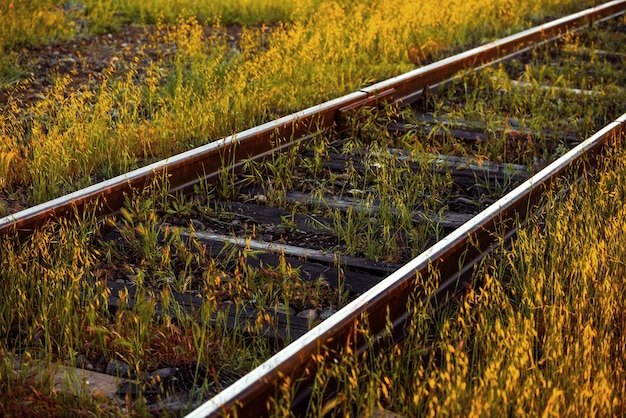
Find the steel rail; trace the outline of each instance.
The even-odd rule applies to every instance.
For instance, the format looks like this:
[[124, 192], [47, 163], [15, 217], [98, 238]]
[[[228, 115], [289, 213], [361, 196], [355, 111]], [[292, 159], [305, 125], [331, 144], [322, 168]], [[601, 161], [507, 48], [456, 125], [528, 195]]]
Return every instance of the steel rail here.
[[[593, 163], [608, 140], [625, 133], [626, 114], [624, 114], [522, 184], [426, 251], [402, 267], [335, 314], [192, 412], [186, 417], [191, 418], [226, 415], [235, 412], [237, 416], [258, 416], [267, 414], [268, 401], [276, 394], [276, 390], [288, 377], [292, 381], [311, 381], [319, 366], [314, 359], [318, 353], [332, 353], [332, 347], [342, 347], [356, 334], [356, 325], [366, 320], [372, 337], [376, 340], [388, 330], [391, 321], [393, 338], [398, 341], [404, 337], [406, 323], [414, 312], [406, 308], [410, 299], [420, 287], [419, 280], [437, 272], [440, 284], [434, 294], [423, 297], [444, 298], [459, 289], [462, 277], [470, 273], [477, 261], [499, 244], [501, 237], [511, 237], [515, 232], [517, 225], [535, 209], [542, 195], [556, 178], [579, 168], [581, 163]], [[383, 90], [396, 101], [414, 101], [415, 90], [429, 88], [429, 82], [439, 83], [433, 75], [418, 70], [378, 84], [366, 90], [372, 95]], [[513, 38], [525, 44], [531, 40], [541, 40], [536, 28], [471, 51], [499, 57], [494, 51], [513, 50]], [[443, 77], [449, 78], [459, 66], [470, 67], [480, 59], [470, 58], [467, 52], [432, 65], [443, 70]], [[544, 25], [545, 31], [553, 33], [574, 22], [588, 22], [591, 11], [598, 12], [598, 7]], [[601, 8], [611, 17], [624, 12], [624, 2], [610, 2]], [[306, 395], [297, 391], [291, 407], [297, 411], [305, 411]], [[371, 346], [367, 341], [352, 341], [352, 347], [357, 352], [363, 352]]]
[[[238, 417], [259, 416], [266, 414], [266, 403], [275, 393], [275, 389], [288, 375], [294, 381], [298, 376], [306, 375], [311, 378], [317, 367], [313, 357], [325, 348], [342, 346], [355, 333], [354, 324], [363, 323], [365, 317], [374, 339], [383, 335], [391, 320], [395, 341], [402, 340], [405, 325], [413, 312], [406, 309], [409, 299], [419, 287], [418, 279], [428, 277], [433, 270], [438, 272], [441, 283], [432, 297], [439, 299], [456, 292], [460, 284], [459, 278], [499, 241], [498, 236], [509, 235], [514, 231], [516, 219], [523, 219], [534, 208], [542, 194], [554, 180], [584, 162], [593, 162], [604, 146], [612, 138], [625, 133], [626, 113], [522, 184], [423, 253], [396, 271], [342, 309], [239, 380], [189, 414], [186, 418], [194, 418], [225, 415], [232, 412], [235, 406]], [[362, 352], [370, 347], [368, 342], [356, 342], [355, 352]], [[298, 409], [302, 409], [304, 405], [293, 405]]]
[[[413, 102], [423, 91], [446, 81], [460, 70], [481, 67], [490, 62], [509, 58], [528, 50], [529, 44], [549, 42], [565, 32], [579, 30], [591, 22], [609, 19], [626, 11], [626, 0], [618, 0], [593, 8], [482, 46], [327, 102], [214, 142], [0, 219], [0, 237], [16, 232], [23, 236], [41, 227], [54, 218], [68, 216], [92, 207], [100, 216], [115, 213], [122, 207], [126, 196], [150, 183], [154, 179], [166, 175], [172, 191], [187, 189], [202, 178], [215, 179], [223, 168], [224, 160], [232, 163], [229, 169], [239, 170], [247, 159], [260, 159], [289, 147], [315, 132], [335, 127], [342, 122], [345, 114], [359, 107], [374, 105], [379, 101], [406, 104]], [[555, 177], [563, 173], [578, 162], [595, 156], [611, 137], [624, 133], [625, 114], [537, 174], [425, 252], [392, 274], [337, 313], [191, 413], [189, 417], [214, 416], [230, 413], [236, 405], [239, 416], [257, 416], [267, 411], [266, 404], [285, 377], [299, 378], [307, 372], [310, 378], [318, 367], [312, 359], [313, 355], [329, 347], [340, 347], [355, 334], [355, 324], [366, 317], [373, 336], [382, 336], [391, 319], [395, 339], [402, 339], [405, 321], [413, 314], [405, 308], [410, 296], [419, 285], [418, 278], [427, 276], [434, 268], [442, 281], [434, 296], [442, 297], [457, 290], [461, 276], [498, 242], [497, 234], [510, 234], [515, 228], [515, 220], [526, 216]], [[369, 345], [363, 341], [356, 341], [357, 351], [365, 351]]]
[[[361, 90], [372, 96], [379, 95], [392, 91], [387, 96], [400, 103], [412, 103], [421, 95], [424, 89], [434, 87], [463, 69], [480, 68], [484, 65], [509, 59], [528, 51], [539, 45], [547, 43], [559, 38], [567, 32], [577, 32], [583, 30], [594, 23], [608, 20], [623, 14], [626, 6], [623, 0], [609, 2], [544, 24], [466, 51], [421, 68], [378, 83]], [[432, 72], [430, 68], [437, 69]]]
[[152, 164], [10, 215], [0, 218], [0, 237], [16, 232], [22, 238], [43, 226], [52, 219], [71, 216], [91, 208], [98, 216], [116, 214], [122, 207], [126, 197], [136, 190], [141, 190], [158, 176], [166, 176], [172, 192], [188, 189], [202, 179], [216, 179], [226, 160], [231, 163], [231, 169], [239, 170], [247, 159], [258, 160], [292, 146], [310, 134], [335, 127], [342, 122], [347, 112], [362, 106], [370, 106], [380, 102], [394, 102], [404, 105], [414, 101], [424, 90], [443, 83], [460, 70], [480, 67], [496, 59], [506, 59], [523, 52], [530, 43], [547, 42], [556, 38], [563, 32], [577, 30], [593, 22], [609, 19], [623, 12], [626, 7], [626, 0], [616, 0], [554, 21], [487, 44], [379, 83], [341, 97], [283, 117]]

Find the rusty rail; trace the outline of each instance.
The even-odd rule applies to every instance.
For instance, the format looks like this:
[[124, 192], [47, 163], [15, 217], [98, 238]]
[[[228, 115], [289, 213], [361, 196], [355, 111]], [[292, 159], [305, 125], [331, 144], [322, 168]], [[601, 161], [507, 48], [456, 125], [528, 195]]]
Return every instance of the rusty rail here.
[[[420, 288], [419, 278], [428, 277], [434, 270], [439, 274], [440, 286], [432, 297], [443, 298], [459, 289], [462, 279], [482, 257], [501, 242], [498, 237], [509, 237], [514, 234], [518, 222], [534, 210], [542, 194], [555, 179], [584, 162], [592, 162], [608, 141], [615, 136], [624, 134], [626, 119], [625, 114], [554, 162], [429, 249], [405, 265], [331, 317], [188, 415], [189, 418], [226, 415], [236, 410], [237, 416], [259, 416], [267, 413], [267, 403], [287, 376], [293, 381], [306, 381], [312, 379], [318, 366], [313, 359], [314, 355], [346, 344], [355, 333], [355, 326], [366, 318], [372, 337], [383, 336], [391, 320], [394, 340], [402, 340], [405, 331], [404, 326], [413, 313], [406, 309], [410, 297]], [[412, 102], [426, 89], [445, 81], [460, 69], [476, 68], [493, 59], [505, 59], [527, 49], [530, 42], [544, 43], [561, 33], [578, 30], [591, 22], [610, 18], [625, 12], [626, 2], [615, 1], [497, 41], [375, 85], [363, 90], [370, 98], [381, 92], [384, 100], [405, 103]], [[307, 393], [296, 393], [292, 407], [297, 411], [303, 411]], [[370, 344], [365, 341], [352, 342], [352, 346], [358, 353], [367, 350]]]
[[[393, 325], [394, 340], [399, 341], [403, 338], [405, 324], [412, 314], [406, 307], [410, 297], [419, 286], [418, 279], [426, 277], [434, 270], [439, 272], [441, 284], [433, 296], [439, 299], [457, 291], [460, 284], [459, 278], [471, 270], [476, 263], [498, 243], [498, 236], [509, 235], [514, 232], [516, 219], [523, 219], [533, 208], [542, 194], [554, 180], [581, 162], [592, 162], [609, 140], [626, 132], [626, 113], [534, 176], [416, 258], [402, 267], [328, 319], [235, 383], [188, 415], [187, 418], [227, 415], [236, 404], [238, 417], [261, 416], [266, 410], [266, 401], [275, 394], [275, 389], [285, 377], [312, 376], [317, 366], [312, 357], [324, 347], [338, 347], [345, 343], [351, 335], [355, 335], [354, 325], [367, 318], [372, 335], [376, 337], [384, 334], [389, 318]], [[357, 342], [355, 351], [362, 352], [370, 347], [367, 342]], [[301, 409], [303, 405], [293, 404], [294, 409]]]
[[245, 159], [261, 159], [272, 153], [286, 149], [310, 134], [337, 126], [345, 113], [358, 107], [370, 106], [378, 102], [394, 102], [404, 105], [411, 103], [426, 89], [439, 85], [447, 80], [460, 70], [480, 67], [496, 59], [500, 60], [509, 58], [524, 51], [530, 44], [546, 42], [567, 31], [579, 30], [594, 22], [609, 19], [621, 13], [626, 7], [626, 0], [617, 0], [519, 33], [487, 44], [368, 87], [361, 90], [292, 114], [138, 169], [5, 217], [0, 218], [0, 237], [16, 230], [20, 236], [26, 236], [47, 223], [51, 219], [70, 216], [74, 213], [80, 213], [89, 207], [96, 211], [97, 216], [117, 213], [123, 205], [126, 196], [150, 183], [154, 178], [167, 174], [172, 192], [189, 188], [203, 179], [215, 179], [222, 168], [223, 161], [232, 161], [234, 170], [242, 166]]
[[[260, 159], [289, 147], [316, 132], [337, 127], [346, 113], [356, 108], [383, 102], [405, 105], [415, 101], [424, 91], [447, 81], [460, 70], [478, 68], [496, 60], [508, 59], [527, 50], [534, 44], [549, 42], [565, 32], [580, 30], [592, 22], [609, 19], [626, 11], [626, 0], [617, 0], [473, 49], [341, 97], [214, 142], [0, 219], [0, 237], [17, 231], [22, 237], [41, 227], [54, 218], [69, 216], [77, 211], [96, 206], [98, 215], [114, 214], [121, 208], [126, 196], [150, 183], [153, 179], [166, 174], [172, 191], [187, 189], [203, 178], [211, 180], [217, 177], [224, 161], [232, 161], [232, 169], [240, 168], [247, 159]], [[581, 161], [593, 158], [611, 137], [623, 134], [626, 114], [615, 121], [540, 172], [425, 252], [392, 274], [337, 313], [191, 413], [190, 417], [214, 416], [231, 413], [236, 404], [238, 416], [257, 416], [266, 410], [266, 401], [275, 394], [275, 389], [285, 377], [299, 378], [307, 372], [312, 375], [317, 367], [311, 357], [323, 347], [338, 347], [344, 344], [354, 332], [355, 323], [367, 316], [372, 335], [382, 335], [390, 318], [396, 339], [402, 339], [405, 321], [412, 315], [406, 308], [408, 299], [418, 284], [418, 278], [427, 276], [433, 268], [437, 270], [441, 283], [435, 296], [441, 297], [457, 290], [460, 277], [499, 241], [495, 235], [514, 231], [516, 220], [526, 216], [555, 177]], [[357, 342], [357, 350], [364, 351], [369, 347], [365, 342]]]

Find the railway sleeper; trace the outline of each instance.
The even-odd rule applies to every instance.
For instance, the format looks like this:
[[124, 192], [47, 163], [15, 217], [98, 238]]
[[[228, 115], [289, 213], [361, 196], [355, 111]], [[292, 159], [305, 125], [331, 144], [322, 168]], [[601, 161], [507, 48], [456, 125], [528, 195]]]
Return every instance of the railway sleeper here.
[[[527, 179], [530, 175], [528, 168], [522, 165], [507, 163], [498, 163], [464, 157], [440, 154], [423, 153], [417, 158], [410, 155], [408, 151], [388, 147], [389, 159], [391, 164], [408, 163], [409, 170], [417, 170], [425, 163], [433, 166], [433, 172], [443, 176], [450, 174], [455, 185], [466, 191], [476, 186], [477, 182], [489, 184], [517, 184]], [[371, 164], [367, 163], [371, 156], [379, 157], [382, 153], [374, 153], [370, 151], [347, 154], [331, 154], [329, 160], [324, 162], [324, 166], [334, 172], [341, 172], [345, 169], [348, 162], [360, 173], [364, 173], [367, 168], [371, 168]], [[305, 156], [310, 155], [305, 152]]]
[[490, 128], [487, 134], [487, 127], [482, 123], [458, 119], [453, 119], [440, 115], [436, 116], [430, 113], [417, 113], [411, 116], [411, 122], [401, 120], [392, 122], [388, 126], [388, 130], [397, 133], [415, 132], [428, 136], [447, 136], [470, 142], [484, 141], [495, 136], [500, 137], [504, 136], [508, 139], [519, 140], [525, 140], [529, 138], [544, 138], [561, 143], [573, 144], [580, 142], [580, 138], [572, 132], [564, 133], [551, 130], [539, 131], [534, 131], [518, 120], [513, 118], [506, 118], [498, 124], [496, 129]]

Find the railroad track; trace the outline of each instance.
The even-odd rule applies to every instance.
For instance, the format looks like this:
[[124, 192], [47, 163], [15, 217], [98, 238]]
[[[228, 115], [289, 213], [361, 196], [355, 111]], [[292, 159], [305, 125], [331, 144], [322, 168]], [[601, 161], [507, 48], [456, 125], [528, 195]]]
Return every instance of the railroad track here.
[[[614, 1], [457, 55], [340, 98], [260, 126], [1, 219], [0, 235], [27, 240], [30, 234], [56, 219], [86, 212], [108, 218], [96, 240], [117, 251], [119, 267], [107, 267], [105, 276], [112, 295], [107, 302], [113, 310], [120, 302], [119, 293], [129, 292], [132, 301], [138, 280], [157, 291], [164, 287], [189, 290], [171, 292], [179, 307], [193, 315], [201, 311], [210, 291], [215, 293], [221, 314], [227, 327], [263, 335], [283, 350], [190, 413], [191, 417], [227, 414], [236, 406], [238, 415], [255, 416], [266, 410], [266, 403], [285, 379], [302, 380], [301, 389], [294, 397], [293, 410], [305, 409], [307, 381], [319, 365], [312, 359], [321, 353], [330, 359], [335, 348], [350, 342], [358, 353], [370, 348], [368, 341], [350, 341], [357, 325], [367, 317], [370, 333], [376, 337], [390, 331], [398, 342], [402, 338], [409, 297], [433, 297], [422, 279], [435, 272], [439, 281], [434, 296], [442, 299], [457, 292], [471, 275], [474, 264], [505, 239], [513, 237], [516, 227], [535, 209], [543, 191], [557, 178], [597, 154], [609, 139], [623, 132], [622, 54], [599, 46], [602, 32], [616, 33], [624, 29], [615, 19], [626, 11], [626, 1]], [[193, 246], [203, 259], [220, 260], [216, 275], [222, 279], [208, 287], [194, 287], [194, 272], [184, 267], [175, 276], [136, 265], [123, 255], [142, 253], [134, 244], [151, 236], [159, 249], [182, 253]], [[294, 297], [292, 305], [253, 300], [256, 294], [231, 294], [223, 286], [243, 279], [248, 268], [272, 291], [271, 280], [298, 280], [328, 295], [315, 303]], [[146, 200], [156, 209], [146, 217]], [[160, 304], [161, 314], [176, 315]], [[245, 308], [233, 302], [245, 301]]]

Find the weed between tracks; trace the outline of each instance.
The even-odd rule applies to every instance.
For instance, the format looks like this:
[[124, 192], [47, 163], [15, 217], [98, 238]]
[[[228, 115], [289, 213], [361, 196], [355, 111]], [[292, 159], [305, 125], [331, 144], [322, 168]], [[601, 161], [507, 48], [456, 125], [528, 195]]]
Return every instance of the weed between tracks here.
[[[580, 2], [565, 0], [528, 3], [514, 0], [488, 3], [477, 1], [438, 3], [374, 2], [320, 1], [298, 2], [298, 6], [272, 2], [227, 2], [155, 1], [151, 2], [105, 1], [59, 2], [7, 1], [0, 3], [2, 14], [11, 24], [0, 31], [1, 47], [12, 58], [0, 60], [0, 87], [6, 100], [2, 103], [0, 158], [0, 191], [10, 197], [14, 193], [29, 206], [181, 151], [354, 90], [373, 81], [400, 73], [464, 45], [482, 43], [499, 34], [507, 33], [553, 13], [584, 7]], [[71, 72], [29, 75], [36, 70], [36, 63], [19, 62], [20, 48], [116, 28], [127, 22], [157, 24], [148, 30], [144, 44], [122, 47], [114, 57], [86, 79], [77, 79], [78, 65]], [[225, 26], [234, 22], [270, 25], [243, 26], [237, 39], [231, 38]], [[80, 54], [56, 59], [60, 68], [68, 61], [81, 62]], [[28, 91], [38, 85], [43, 78], [47, 87], [35, 95]]]
[[[450, 18], [427, 8], [418, 13], [397, 4], [375, 13], [365, 5], [355, 11], [337, 2], [307, 14], [308, 9], [289, 10], [290, 24], [274, 27], [270, 37], [263, 28], [246, 28], [236, 49], [218, 33], [207, 39], [196, 20], [166, 15], [150, 44], [137, 60], [114, 64], [88, 88], [70, 88], [72, 75], [61, 74], [44, 98], [24, 107], [15, 100], [3, 106], [0, 158], [0, 187], [9, 195], [28, 185], [30, 203], [42, 201], [157, 158], [355, 88], [364, 83], [411, 67], [410, 61], [428, 60], [438, 48], [480, 41], [503, 29], [494, 23], [475, 39], [470, 21], [485, 23], [489, 19], [471, 19], [458, 23], [466, 32], [442, 33], [454, 27], [437, 23]], [[148, 207], [131, 200], [116, 224], [102, 225], [90, 218], [51, 226], [18, 249], [8, 241], [0, 243], [1, 284], [0, 328], [5, 336], [0, 342], [3, 361], [0, 384], [3, 413], [90, 410], [96, 413], [119, 413], [103, 399], [81, 398], [80, 402], [60, 403], [63, 397], [30, 373], [13, 371], [13, 354], [53, 361], [102, 363], [115, 357], [131, 365], [134, 375], [170, 364], [190, 370], [182, 384], [210, 395], [224, 383], [224, 375], [238, 375], [258, 364], [272, 352], [267, 341], [244, 331], [262, 330], [264, 317], [250, 328], [227, 333], [226, 318], [213, 316], [219, 303], [260, 301], [259, 305], [317, 307], [322, 298], [339, 306], [345, 298], [320, 280], [311, 285], [298, 282], [288, 264], [264, 269], [249, 269], [244, 261], [254, 253], [226, 248], [226, 262], [215, 262], [198, 242], [191, 252], [174, 230], [158, 230], [154, 212], [175, 214], [190, 210], [182, 199], [166, 199], [158, 191]], [[356, 408], [369, 412], [380, 406], [411, 414], [450, 412], [460, 404], [479, 410], [515, 398], [522, 387], [519, 405], [539, 410], [553, 405], [574, 408], [601, 393], [610, 395], [603, 411], [618, 413], [622, 394], [612, 390], [611, 362], [598, 362], [578, 374], [577, 361], [619, 350], [622, 344], [595, 347], [589, 341], [616, 341], [604, 311], [620, 316], [619, 286], [605, 281], [600, 289], [588, 287], [577, 300], [562, 293], [573, 282], [544, 281], [541, 271], [529, 269], [548, 260], [529, 244], [538, 243], [558, 254], [552, 235], [576, 233], [556, 228], [550, 235], [532, 231], [519, 242], [527, 270], [516, 269], [539, 277], [536, 286], [545, 285], [541, 300], [519, 279], [510, 289], [499, 286], [500, 270], [492, 270], [483, 287], [468, 295], [459, 310], [437, 315], [428, 306], [415, 315], [415, 334], [392, 356], [366, 360], [351, 357], [324, 370], [349, 388], [337, 403], [346, 413]], [[424, 192], [426, 211], [435, 216], [441, 208], [446, 181], [431, 183], [426, 168], [417, 176], [410, 176], [406, 166], [387, 171], [391, 161], [383, 151], [374, 154], [364, 175], [349, 170], [340, 182], [356, 194], [384, 196], [389, 203], [410, 200], [405, 191], [408, 186]], [[400, 207], [383, 207], [373, 216], [333, 225], [349, 253], [365, 247], [371, 258], [396, 259], [398, 248], [373, 245], [382, 238], [419, 253], [421, 233]], [[51, 35], [36, 34], [28, 39], [2, 37], [4, 48], [39, 42], [42, 37], [68, 37], [73, 27], [57, 24], [68, 12], [48, 1], [43, 11], [45, 22], [37, 26]], [[438, 152], [449, 147], [471, 155], [486, 154], [495, 161], [503, 152], [504, 141], [469, 152], [459, 145], [431, 144], [406, 136], [397, 141]], [[205, 303], [195, 316], [180, 315], [175, 321], [161, 312], [180, 312], [180, 306], [171, 296], [174, 291], [188, 291]], [[336, 189], [335, 181], [321, 180], [321, 158], [315, 158], [302, 174], [319, 192]], [[109, 293], [105, 285], [109, 278], [132, 283], [135, 303], [127, 291], [120, 292], [116, 313], [107, 311]], [[100, 28], [115, 27], [115, 1], [83, 11], [88, 16], [100, 16]], [[606, 231], [605, 252], [598, 252], [588, 266], [619, 268], [609, 246], [617, 240]], [[489, 9], [494, 16], [507, 15], [511, 25], [524, 24], [530, 15], [508, 13], [516, 2]], [[23, 82], [22, 69], [2, 60], [3, 83]], [[378, 225], [364, 241], [351, 232], [364, 220], [371, 226], [373, 217]], [[148, 414], [146, 401], [126, 398], [125, 412]], [[607, 176], [597, 196], [613, 196], [622, 189]], [[134, 12], [122, 12], [149, 21], [159, 19], [133, 2]], [[93, 238], [113, 231], [120, 239], [100, 247]], [[581, 304], [590, 319], [570, 314], [573, 302]], [[124, 270], [110, 270], [105, 262], [127, 260]], [[34, 14], [21, 2], [11, 3], [24, 16]], [[586, 266], [578, 266], [582, 280], [594, 280]], [[151, 50], [162, 51], [146, 65], [140, 64]], [[329, 151], [319, 142], [312, 148], [318, 157]], [[383, 63], [362, 72], [367, 60]], [[320, 399], [311, 413], [327, 411]], [[398, 15], [422, 20], [401, 24]], [[292, 162], [274, 164], [283, 174]], [[483, 401], [471, 401], [467, 393], [483, 395]], [[433, 30], [432, 35], [414, 32], [423, 26]], [[542, 353], [537, 359], [529, 357], [529, 347]], [[475, 92], [475, 109], [486, 99]], [[602, 300], [598, 308], [589, 302], [592, 296]], [[527, 80], [546, 78], [530, 71]], [[330, 209], [327, 214], [338, 221], [342, 216]], [[546, 108], [535, 104], [530, 108], [543, 114]], [[347, 51], [342, 47], [363, 33]], [[321, 374], [318, 384], [323, 387], [328, 380]], [[513, 104], [501, 104], [508, 115]], [[388, 32], [362, 29], [388, 27]], [[274, 192], [288, 186], [272, 184]], [[394, 21], [394, 29], [380, 22]], [[230, 185], [225, 174], [224, 194]], [[439, 347], [435, 356], [428, 347]], [[354, 142], [355, 151], [365, 144]], [[555, 366], [562, 361], [569, 369]]]
[[[510, 162], [540, 168], [577, 142], [585, 139], [620, 115], [625, 107], [623, 61], [619, 55], [616, 63], [594, 53], [586, 59], [581, 59], [587, 51], [607, 47], [609, 43], [594, 39], [607, 32], [597, 28], [579, 36], [569, 35], [554, 46], [540, 48], [534, 52], [529, 64], [514, 60], [502, 65], [460, 75], [454, 82], [437, 91], [436, 95], [425, 98], [420, 110], [431, 116], [429, 120], [413, 120], [414, 114], [405, 115], [405, 119], [419, 126], [439, 126], [443, 134], [422, 135], [425, 150], [465, 156], [482, 156], [490, 161]], [[486, 137], [468, 141], [460, 140], [447, 132], [454, 128], [483, 133]], [[555, 57], [556, 52], [563, 49], [567, 51]], [[621, 34], [622, 43], [626, 40]]]
[[[437, 173], [434, 165], [419, 152], [409, 152], [401, 159], [391, 153], [390, 149], [407, 148], [422, 149], [410, 143], [411, 138], [397, 138], [386, 129], [386, 120], [396, 112], [390, 107], [384, 116], [378, 115], [370, 109], [352, 118], [348, 124], [350, 128], [341, 144], [331, 146], [327, 135], [318, 135], [307, 146], [296, 146], [288, 152], [259, 163], [247, 162], [244, 186], [255, 186], [261, 189], [264, 203], [296, 212], [315, 215], [325, 219], [323, 223], [314, 216], [309, 217], [311, 224], [327, 230], [337, 238], [335, 246], [325, 249], [352, 256], [363, 256], [370, 259], [397, 262], [408, 260], [420, 253], [437, 237], [443, 234], [436, 222], [418, 221], [418, 212], [423, 220], [437, 218], [446, 207], [446, 199], [451, 192], [452, 182], [449, 174]], [[311, 202], [289, 200], [287, 194], [295, 189], [309, 194]], [[331, 155], [345, 158], [345, 166], [338, 168], [328, 168], [323, 164], [332, 159]], [[338, 209], [328, 203], [335, 199], [350, 199]]]
[[[626, 286], [623, 260], [626, 254], [623, 236], [625, 208], [623, 199], [626, 194], [625, 148], [622, 136], [610, 146], [598, 172], [584, 174], [582, 181], [557, 185], [546, 199], [549, 208], [531, 226], [521, 231], [512, 248], [489, 256], [474, 273], [473, 283], [467, 292], [442, 309], [431, 304], [411, 303], [414, 313], [407, 327], [408, 338], [390, 352], [375, 356], [369, 353], [357, 356], [350, 346], [343, 348], [338, 361], [328, 364], [323, 355], [316, 359], [322, 365], [315, 377], [316, 392], [307, 412], [311, 416], [377, 416], [383, 410], [405, 416], [524, 416], [553, 415], [560, 416], [623, 416], [625, 391], [624, 334], [626, 305], [622, 296]], [[278, 391], [273, 416], [284, 416], [295, 382], [289, 382]], [[324, 388], [339, 384], [339, 395], [331, 400], [323, 397]], [[368, 341], [367, 327], [364, 323], [358, 332]], [[570, 187], [567, 195], [561, 194], [564, 186]]]
[[[111, 405], [111, 399], [92, 399], [88, 392], [78, 404], [90, 410], [143, 415], [150, 413], [168, 414], [158, 405], [170, 394], [183, 392], [188, 395], [181, 407], [190, 409], [191, 403], [211, 396], [270, 356], [281, 342], [268, 336], [268, 327], [278, 327], [275, 311], [286, 312], [287, 321], [302, 310], [319, 311], [325, 307], [341, 308], [350, 298], [342, 288], [334, 289], [321, 277], [306, 282], [301, 279], [299, 270], [291, 266], [281, 257], [278, 265], [250, 266], [255, 251], [226, 245], [213, 255], [202, 242], [181, 235], [180, 231], [163, 223], [163, 216], [179, 215], [189, 209], [181, 197], [167, 196], [167, 183], [155, 183], [127, 202], [120, 216], [101, 223], [90, 217], [60, 222], [38, 232], [23, 246], [17, 247], [9, 240], [2, 242], [1, 296], [5, 299], [0, 312], [1, 328], [6, 331], [0, 351], [4, 360], [0, 385], [1, 411], [10, 415], [34, 402], [36, 411], [43, 410], [39, 402], [50, 402], [53, 409], [60, 400], [55, 392], [50, 392], [48, 370], [30, 370], [30, 359], [43, 360], [48, 364], [60, 362], [102, 371], [115, 359], [130, 366], [130, 371], [121, 375], [139, 380], [139, 387], [127, 394], [121, 405]], [[151, 372], [166, 367], [178, 368], [176, 379], [160, 384], [145, 378]], [[238, 324], [238, 320], [250, 307], [256, 310], [255, 316]], [[40, 394], [23, 400], [15, 397], [30, 391]], [[22, 360], [21, 369], [14, 370], [14, 357]], [[119, 291], [111, 295], [111, 284]]]

